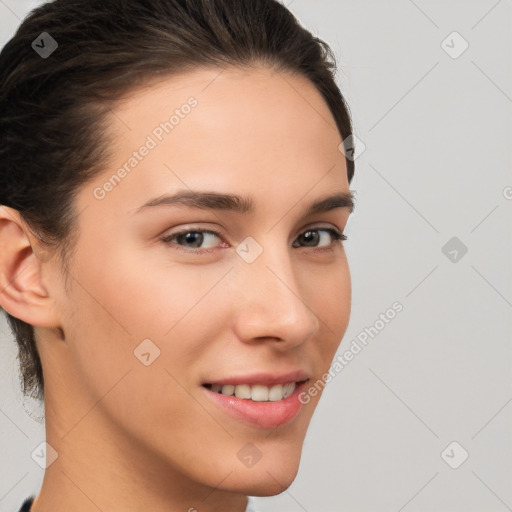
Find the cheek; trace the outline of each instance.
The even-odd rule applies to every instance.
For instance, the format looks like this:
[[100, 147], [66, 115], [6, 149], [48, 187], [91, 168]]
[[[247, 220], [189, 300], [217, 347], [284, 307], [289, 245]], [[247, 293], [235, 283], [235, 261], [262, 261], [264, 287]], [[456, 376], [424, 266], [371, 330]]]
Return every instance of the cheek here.
[[[228, 323], [222, 312], [229, 310], [229, 304], [220, 302], [220, 296], [212, 289], [227, 270], [211, 268], [208, 272], [196, 266], [141, 265], [127, 257], [117, 259], [111, 254], [93, 265], [89, 261], [77, 266], [72, 273], [76, 276], [71, 297], [72, 311], [67, 329], [72, 349], [73, 366], [77, 376], [77, 393], [87, 394], [87, 401], [99, 402], [97, 409], [132, 435], [169, 451], [169, 435], [174, 440], [172, 449], [176, 456], [187, 460], [191, 440], [200, 424], [206, 439], [209, 432], [216, 432], [220, 427], [190, 395], [187, 390], [194, 390], [197, 386], [202, 354], [208, 345]], [[156, 431], [163, 436], [154, 439]]]
[[[130, 337], [133, 342], [153, 337], [160, 338], [167, 336], [180, 325], [189, 321], [189, 313], [200, 306], [201, 298], [218, 280], [222, 273], [202, 268], [198, 266], [177, 264], [165, 259], [160, 251], [154, 250], [158, 254], [156, 258], [148, 251], [149, 257], [133, 247], [118, 254], [110, 251], [102, 257], [100, 261], [86, 261], [76, 271], [88, 292], [80, 299], [87, 304], [87, 309], [94, 313], [96, 325], [106, 333]], [[113, 327], [114, 332], [108, 332]]]
[[312, 310], [318, 315], [323, 333], [315, 343], [319, 343], [324, 368], [329, 365], [346, 331], [349, 322], [351, 309], [351, 280], [349, 268], [346, 258], [342, 258], [339, 263], [323, 270], [321, 276], [315, 282], [311, 282], [309, 286], [316, 286], [311, 296], [316, 298]]
[[318, 404], [327, 383], [328, 375], [334, 358], [347, 329], [350, 317], [351, 305], [351, 281], [348, 263], [344, 259], [339, 266], [332, 268], [328, 275], [323, 275], [322, 281], [319, 281], [317, 292], [314, 296], [316, 301], [313, 309], [319, 318], [322, 332], [312, 343], [314, 345], [312, 351], [317, 357], [316, 373], [310, 380], [304, 392], [303, 398], [309, 409], [309, 417], [311, 417]]
[[[73, 314], [68, 326], [69, 334], [78, 363], [87, 373], [87, 377], [98, 393], [130, 368], [145, 368], [140, 359], [153, 360], [157, 366], [161, 364], [173, 372], [184, 373], [182, 369], [193, 369], [207, 342], [215, 337], [222, 327], [226, 328], [228, 320], [222, 311], [229, 311], [230, 305], [217, 294], [215, 288], [230, 266], [214, 265], [206, 266], [177, 264], [158, 256], [159, 260], [146, 258], [140, 261], [140, 251], [130, 250], [118, 254], [106, 250], [101, 258], [91, 259], [83, 257], [73, 270], [75, 280], [70, 301]], [[149, 383], [155, 377], [150, 371], [140, 377], [147, 378]], [[166, 373], [163, 377], [164, 383], [170, 380]], [[193, 375], [187, 375], [184, 379], [192, 379]]]

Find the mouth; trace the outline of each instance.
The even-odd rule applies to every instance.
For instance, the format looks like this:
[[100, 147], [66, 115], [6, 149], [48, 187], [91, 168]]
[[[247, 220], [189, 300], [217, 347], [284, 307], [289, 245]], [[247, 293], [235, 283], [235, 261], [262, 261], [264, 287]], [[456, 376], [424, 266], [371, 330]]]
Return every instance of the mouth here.
[[300, 393], [305, 387], [310, 378], [302, 372], [295, 372], [279, 377], [274, 377], [262, 374], [244, 378], [227, 379], [223, 381], [207, 382], [201, 384], [209, 400], [218, 407], [221, 412], [245, 424], [262, 428], [271, 429], [291, 423], [297, 417], [303, 406], [299, 398]]
[[240, 384], [236, 385], [230, 384], [203, 384], [209, 391], [227, 396], [234, 396], [240, 399], [250, 400], [258, 402], [264, 402], [268, 401], [273, 402], [282, 400], [290, 396], [295, 390], [298, 383], [294, 382], [288, 382], [288, 383], [269, 386], [262, 384], [257, 384], [253, 385], [247, 384]]

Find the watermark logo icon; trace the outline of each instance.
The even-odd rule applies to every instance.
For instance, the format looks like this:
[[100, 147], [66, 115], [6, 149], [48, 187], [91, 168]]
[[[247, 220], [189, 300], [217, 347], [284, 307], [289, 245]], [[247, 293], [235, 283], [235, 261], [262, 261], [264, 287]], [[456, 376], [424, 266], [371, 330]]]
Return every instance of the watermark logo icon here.
[[134, 350], [134, 354], [137, 359], [145, 366], [149, 366], [159, 357], [161, 352], [157, 345], [149, 339], [144, 339]]
[[247, 467], [250, 468], [254, 467], [257, 463], [262, 457], [262, 452], [252, 443], [247, 443], [238, 451], [237, 456], [240, 461]]
[[441, 458], [453, 469], [457, 469], [469, 458], [469, 454], [461, 444], [456, 441], [452, 441], [441, 453]]
[[260, 256], [263, 251], [262, 246], [252, 237], [250, 236], [246, 238], [237, 246], [236, 251], [241, 258], [248, 263], [252, 263]]
[[47, 469], [58, 457], [58, 453], [50, 444], [46, 442], [41, 442], [31, 453], [31, 458], [43, 469]]
[[47, 32], [43, 32], [32, 42], [31, 46], [43, 59], [47, 58], [57, 49], [58, 45], [57, 41], [49, 34]]
[[453, 59], [457, 59], [466, 51], [469, 46], [468, 42], [463, 38], [461, 34], [456, 31], [452, 31], [441, 43], [441, 48]]
[[458, 263], [465, 255], [468, 251], [468, 247], [457, 237], [453, 236], [441, 249], [443, 253], [448, 259], [454, 263]]
[[366, 147], [362, 140], [353, 134], [344, 139], [342, 143], [338, 147], [339, 151], [343, 153], [348, 160], [355, 161], [365, 151]]

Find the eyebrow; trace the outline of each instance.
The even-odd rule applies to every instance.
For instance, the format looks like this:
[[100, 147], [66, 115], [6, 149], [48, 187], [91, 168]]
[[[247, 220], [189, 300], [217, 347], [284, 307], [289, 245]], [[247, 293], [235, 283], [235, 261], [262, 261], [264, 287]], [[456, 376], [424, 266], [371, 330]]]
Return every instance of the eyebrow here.
[[[148, 201], [136, 210], [135, 214], [153, 207], [166, 206], [183, 206], [191, 208], [219, 210], [230, 211], [241, 214], [254, 214], [255, 210], [255, 203], [251, 197], [213, 192], [208, 192], [185, 190], [187, 191], [180, 191], [172, 195], [163, 195], [152, 199]], [[322, 198], [310, 204], [305, 212], [306, 216], [329, 211], [338, 208], [347, 208], [351, 214], [355, 206], [353, 192], [340, 192], [323, 198]]]

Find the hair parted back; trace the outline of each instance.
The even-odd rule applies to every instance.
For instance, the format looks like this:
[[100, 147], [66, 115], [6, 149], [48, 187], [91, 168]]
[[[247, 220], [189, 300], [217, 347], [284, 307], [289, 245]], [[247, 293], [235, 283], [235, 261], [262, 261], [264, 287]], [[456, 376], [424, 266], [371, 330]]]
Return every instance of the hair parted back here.
[[[57, 251], [65, 268], [68, 256], [72, 253], [78, 215], [73, 206], [73, 199], [80, 187], [98, 174], [109, 157], [105, 117], [121, 96], [151, 81], [203, 67], [246, 67], [256, 64], [263, 64], [277, 71], [286, 71], [302, 75], [315, 85], [330, 109], [343, 141], [351, 135], [352, 129], [349, 109], [336, 83], [336, 59], [330, 47], [303, 27], [286, 7], [275, 0], [53, 0], [32, 11], [0, 53], [0, 204], [18, 210], [38, 240]], [[44, 398], [44, 379], [32, 326], [6, 313], [7, 319], [18, 344], [21, 383], [24, 394], [40, 399]], [[58, 42], [58, 48], [45, 60], [30, 46], [43, 31]], [[354, 161], [346, 158], [349, 183], [354, 175]]]

